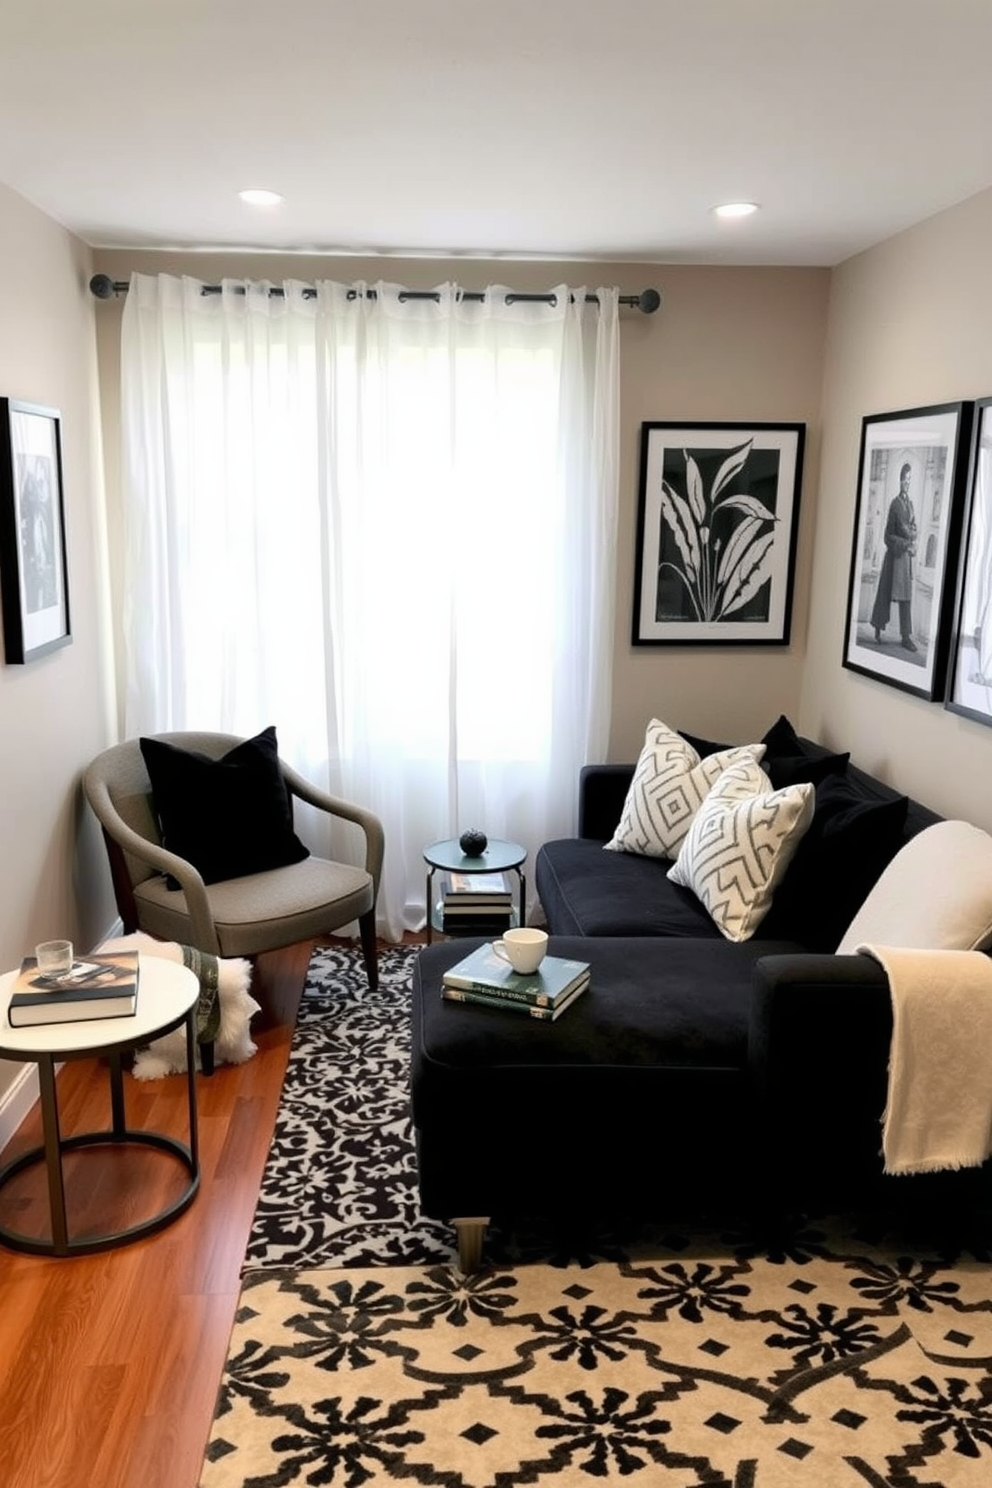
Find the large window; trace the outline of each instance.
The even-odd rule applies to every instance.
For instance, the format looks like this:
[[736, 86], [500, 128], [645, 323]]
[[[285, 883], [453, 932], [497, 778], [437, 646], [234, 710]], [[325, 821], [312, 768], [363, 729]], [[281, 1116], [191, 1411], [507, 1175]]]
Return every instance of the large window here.
[[606, 746], [615, 515], [615, 294], [601, 309], [564, 295], [557, 306], [460, 305], [450, 293], [441, 304], [411, 307], [385, 285], [373, 301], [326, 284], [310, 299], [290, 284], [278, 299], [256, 285], [205, 298], [194, 282], [134, 276], [125, 317], [122, 377], [124, 407], [128, 733], [199, 726], [250, 732], [276, 722], [283, 754], [307, 772], [380, 811], [386, 824], [389, 871], [383, 927], [393, 933], [417, 920], [422, 844], [473, 822], [536, 849], [539, 839], [570, 828], [577, 766]]

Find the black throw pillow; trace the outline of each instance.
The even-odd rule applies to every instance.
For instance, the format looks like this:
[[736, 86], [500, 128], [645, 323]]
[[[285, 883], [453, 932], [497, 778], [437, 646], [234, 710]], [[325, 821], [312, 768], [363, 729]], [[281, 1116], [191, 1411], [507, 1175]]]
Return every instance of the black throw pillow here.
[[902, 846], [909, 802], [906, 796], [883, 802], [867, 800], [853, 781], [841, 774], [829, 774], [816, 787], [814, 816], [774, 894], [773, 905], [762, 924], [762, 937], [796, 939], [812, 951], [833, 952], [880, 875]]
[[[310, 854], [294, 832], [289, 793], [280, 769], [275, 727], [269, 727], [253, 738], [243, 741], [218, 760], [150, 737], [139, 740], [152, 788], [153, 801], [164, 846], [195, 865], [207, 884], [297, 863]], [[179, 887], [171, 878], [169, 887]]]
[[766, 759], [781, 756], [798, 756], [804, 752], [801, 740], [790, 720], [783, 714], [769, 729], [760, 741], [766, 745]]
[[679, 734], [689, 745], [695, 749], [701, 759], [733, 747], [731, 744], [711, 741], [691, 735], [683, 730], [677, 730]]
[[825, 754], [816, 758], [807, 753], [802, 741], [786, 716], [782, 714], [760, 741], [765, 744], [765, 755], [762, 761], [762, 767], [768, 775], [775, 790], [801, 783], [810, 783], [817, 785], [829, 776], [845, 774], [850, 758], [849, 753]]
[[[821, 758], [813, 758], [804, 753], [802, 743], [788, 719], [783, 715], [761, 740], [766, 747], [761, 766], [770, 779], [774, 789], [780, 789], [794, 784], [807, 783], [817, 784], [828, 775], [843, 773], [849, 762], [849, 753], [826, 755]], [[679, 730], [680, 736], [695, 749], [701, 759], [734, 746], [729, 744], [706, 740]]]
[[760, 763], [776, 789], [802, 783], [819, 784], [829, 776], [845, 774], [851, 756], [846, 753], [827, 755], [819, 759], [813, 759], [805, 755], [784, 755], [767, 757]]

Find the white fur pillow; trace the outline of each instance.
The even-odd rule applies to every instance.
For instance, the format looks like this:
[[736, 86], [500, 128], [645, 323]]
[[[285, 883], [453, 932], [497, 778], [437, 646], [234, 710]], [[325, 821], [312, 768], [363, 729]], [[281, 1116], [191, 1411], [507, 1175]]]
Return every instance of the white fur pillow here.
[[886, 867], [855, 916], [837, 948], [837, 954], [853, 954], [861, 944], [874, 944], [906, 949], [981, 951], [992, 945], [992, 835], [965, 821], [950, 820], [933, 824], [910, 839]]
[[807, 782], [773, 790], [770, 779], [753, 759], [740, 760], [721, 775], [695, 816], [677, 860], [667, 878], [693, 891], [725, 937], [735, 943], [749, 939], [771, 906], [774, 891], [812, 819], [815, 802], [815, 787]]
[[[248, 960], [237, 958], [220, 959], [218, 963], [218, 992], [220, 1004], [220, 1026], [214, 1045], [215, 1063], [243, 1063], [258, 1051], [250, 1036], [250, 1020], [261, 1007], [249, 994], [252, 967]], [[183, 1025], [136, 1052], [132, 1073], [136, 1079], [151, 1079], [186, 1071], [186, 1033]], [[98, 950], [138, 949], [142, 954], [159, 957], [183, 964], [182, 946], [172, 942], [161, 942], [141, 932], [105, 941]]]
[[740, 759], [759, 760], [766, 752], [763, 744], [744, 745], [723, 750], [701, 760], [697, 751], [683, 737], [659, 720], [653, 718], [647, 727], [645, 738], [617, 828], [606, 846], [609, 850], [665, 858], [675, 858], [702, 802], [723, 771]]

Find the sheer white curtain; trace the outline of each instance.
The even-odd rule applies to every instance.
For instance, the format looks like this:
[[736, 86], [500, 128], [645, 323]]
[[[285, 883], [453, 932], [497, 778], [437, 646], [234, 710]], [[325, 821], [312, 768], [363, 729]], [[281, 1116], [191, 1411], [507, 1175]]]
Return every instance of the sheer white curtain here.
[[[477, 303], [442, 285], [435, 301], [406, 299], [397, 285], [281, 284], [230, 282], [208, 295], [198, 280], [134, 275], [121, 336], [127, 735], [196, 726], [249, 734], [275, 722], [283, 756], [328, 789], [371, 806], [385, 822], [386, 856], [378, 928], [391, 939], [424, 922], [424, 844], [471, 826], [521, 842], [532, 856], [542, 840], [573, 830], [578, 768], [605, 753], [610, 712], [617, 483], [618, 327], [616, 290], [557, 287], [553, 304], [517, 302], [495, 286]], [[356, 856], [357, 842], [319, 840], [315, 822], [300, 822], [312, 848]]]

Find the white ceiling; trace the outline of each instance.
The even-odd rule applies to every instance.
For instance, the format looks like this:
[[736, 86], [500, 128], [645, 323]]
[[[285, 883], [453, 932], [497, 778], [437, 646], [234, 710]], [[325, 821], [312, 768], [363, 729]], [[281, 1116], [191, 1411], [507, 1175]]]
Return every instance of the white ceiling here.
[[[830, 265], [992, 184], [992, 0], [474, 0], [0, 0], [0, 180], [94, 246], [264, 249], [321, 253], [536, 257], [709, 263]], [[745, 222], [720, 224], [709, 209], [740, 197], [761, 202], [762, 212]], [[235, 194], [248, 185], [273, 188], [286, 198], [276, 210], [248, 209]]]

